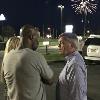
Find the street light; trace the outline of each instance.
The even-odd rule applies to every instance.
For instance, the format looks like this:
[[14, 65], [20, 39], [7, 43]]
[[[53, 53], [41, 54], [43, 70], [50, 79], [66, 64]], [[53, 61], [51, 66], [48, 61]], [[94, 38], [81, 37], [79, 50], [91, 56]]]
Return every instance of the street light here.
[[51, 28], [50, 27], [46, 28], [48, 29], [48, 34], [51, 35]]
[[[2, 13], [0, 16], [0, 20], [2, 25], [1, 26], [1, 35], [3, 31], [3, 21], [7, 20], [6, 19], [4, 15]], [[4, 36], [3, 39], [4, 41]]]
[[2, 14], [0, 16], [0, 21], [2, 21], [6, 20], [5, 16]]
[[58, 9], [59, 7], [61, 11], [61, 34], [62, 32], [62, 12], [64, 8], [64, 6], [62, 5], [58, 5]]

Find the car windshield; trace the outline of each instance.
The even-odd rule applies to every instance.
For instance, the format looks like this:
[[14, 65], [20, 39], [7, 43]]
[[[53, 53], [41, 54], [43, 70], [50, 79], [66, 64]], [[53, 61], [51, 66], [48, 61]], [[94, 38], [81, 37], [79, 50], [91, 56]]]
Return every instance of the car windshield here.
[[85, 41], [85, 45], [100, 45], [100, 38], [89, 38]]

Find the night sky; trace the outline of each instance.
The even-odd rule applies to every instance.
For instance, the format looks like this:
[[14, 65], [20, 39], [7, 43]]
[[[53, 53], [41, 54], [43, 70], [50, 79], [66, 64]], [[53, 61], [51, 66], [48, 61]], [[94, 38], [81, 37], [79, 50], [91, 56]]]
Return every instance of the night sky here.
[[[66, 7], [63, 10], [63, 20], [62, 18], [63, 24], [63, 31], [64, 29], [64, 25], [69, 24], [73, 24], [75, 32], [80, 33], [83, 31], [83, 23], [81, 21], [83, 17], [83, 15], [77, 15], [74, 11], [71, 6], [71, 4], [70, 0], [0, 0], [0, 13], [3, 13], [5, 16], [7, 20], [3, 23], [13, 26], [16, 30], [19, 30], [20, 27], [25, 24], [30, 24], [35, 25], [35, 26], [40, 28], [40, 31], [42, 31], [44, 25], [44, 29], [47, 29], [45, 28], [50, 27], [58, 30], [59, 32], [60, 28], [60, 10], [57, 6], [60, 4], [64, 5]], [[87, 18], [89, 21], [90, 22], [88, 26], [93, 31], [98, 30], [100, 27], [100, 7], [98, 2], [98, 10], [97, 8], [96, 13], [92, 14], [93, 15], [88, 14]]]

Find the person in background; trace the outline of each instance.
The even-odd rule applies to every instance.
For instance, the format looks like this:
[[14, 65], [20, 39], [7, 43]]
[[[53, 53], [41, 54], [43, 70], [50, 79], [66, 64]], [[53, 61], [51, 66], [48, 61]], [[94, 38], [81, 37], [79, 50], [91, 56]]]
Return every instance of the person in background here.
[[18, 47], [20, 40], [20, 38], [16, 36], [12, 37], [10, 37], [7, 42], [6, 45], [4, 53], [4, 55], [5, 57], [7, 53], [8, 54], [12, 49], [16, 49]]
[[59, 76], [59, 80], [58, 80], [56, 92], [57, 92], [56, 97], [57, 95], [57, 100], [87, 100], [87, 69], [84, 61], [83, 58], [77, 50], [77, 43], [78, 45], [77, 36], [73, 33], [74, 34], [68, 33], [62, 33], [59, 37], [58, 41], [59, 43], [59, 50], [62, 55], [64, 55], [66, 62], [66, 64], [62, 70]]
[[9, 99], [10, 100], [46, 100], [46, 93], [45, 86], [43, 85], [47, 84], [49, 85], [53, 83], [53, 72], [49, 66], [48, 65], [43, 55], [42, 55], [36, 51], [36, 50], [38, 46], [38, 34], [36, 29], [31, 25], [24, 25], [20, 30], [20, 43], [17, 49], [15, 50], [11, 50], [6, 56], [3, 61], [3, 65], [2, 66], [4, 73], [4, 78], [6, 82], [7, 86], [8, 93]]
[[[15, 37], [10, 37], [7, 42], [5, 48], [4, 52], [3, 53], [2, 51], [3, 55], [2, 59], [0, 59], [1, 60], [3, 60], [4, 56], [5, 58], [7, 54], [13, 49], [13, 50], [17, 48], [19, 44], [20, 40], [18, 37], [14, 36]], [[0, 76], [0, 87], [1, 93], [0, 91], [1, 95], [1, 97], [0, 95], [1, 99], [5, 98], [5, 100], [7, 99], [7, 91], [6, 84], [4, 78], [3, 74], [4, 76], [3, 71], [2, 67], [1, 68], [0, 66], [0, 73], [1, 71]], [[2, 62], [1, 63], [1, 67], [2, 66]], [[1, 83], [1, 81], [2, 81], [2, 82]]]

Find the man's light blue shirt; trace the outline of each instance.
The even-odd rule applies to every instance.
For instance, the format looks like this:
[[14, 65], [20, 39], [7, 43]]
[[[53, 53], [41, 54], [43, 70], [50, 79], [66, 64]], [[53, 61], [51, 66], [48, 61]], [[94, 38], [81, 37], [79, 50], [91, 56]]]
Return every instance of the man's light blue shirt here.
[[60, 96], [60, 100], [87, 100], [87, 69], [84, 61], [83, 58], [78, 51], [76, 51], [70, 55], [65, 57], [65, 58], [67, 62], [60, 74], [59, 77], [59, 88], [60, 90], [59, 89], [60, 94], [59, 92]]

